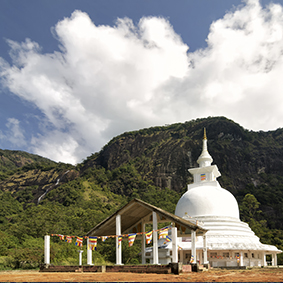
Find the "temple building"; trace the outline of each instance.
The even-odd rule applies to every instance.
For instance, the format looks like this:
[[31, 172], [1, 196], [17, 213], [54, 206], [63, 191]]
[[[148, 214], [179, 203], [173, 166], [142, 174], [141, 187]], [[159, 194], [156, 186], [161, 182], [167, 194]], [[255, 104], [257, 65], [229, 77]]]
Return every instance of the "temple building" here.
[[[238, 204], [234, 196], [228, 191], [222, 188], [216, 179], [221, 175], [216, 165], [211, 165], [213, 160], [207, 149], [207, 141], [206, 134], [204, 131], [203, 145], [202, 152], [197, 161], [200, 167], [189, 169], [189, 171], [193, 176], [193, 183], [188, 185], [188, 190], [183, 195], [178, 202], [175, 211], [175, 215], [185, 219], [194, 220], [202, 227], [207, 230], [206, 234], [207, 262], [204, 260], [203, 255], [204, 246], [203, 237], [196, 237], [195, 252], [192, 252], [192, 243], [189, 237], [178, 237], [179, 255], [179, 261], [185, 264], [191, 261], [197, 261], [198, 263], [205, 264], [209, 263], [211, 267], [236, 266], [267, 266], [266, 255], [271, 255], [271, 265], [277, 265], [277, 254], [283, 252], [271, 245], [262, 244], [259, 239], [250, 228], [248, 224], [241, 221], [239, 215], [239, 209]], [[170, 249], [170, 242], [162, 249]]]

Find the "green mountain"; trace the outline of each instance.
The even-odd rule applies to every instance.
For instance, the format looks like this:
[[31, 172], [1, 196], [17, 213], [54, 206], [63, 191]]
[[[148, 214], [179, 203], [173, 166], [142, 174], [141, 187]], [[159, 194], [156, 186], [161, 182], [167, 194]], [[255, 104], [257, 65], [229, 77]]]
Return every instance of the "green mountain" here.
[[[192, 182], [192, 176], [188, 173], [189, 168], [199, 166], [196, 162], [202, 150], [203, 129], [206, 128], [208, 140], [208, 149], [222, 175], [218, 180], [223, 187], [232, 192], [240, 203], [247, 193], [253, 193], [260, 203], [264, 214], [269, 220], [270, 227], [283, 229], [283, 208], [281, 204], [283, 200], [283, 129], [266, 132], [255, 132], [246, 130], [234, 122], [223, 117], [200, 119], [184, 123], [175, 124], [163, 127], [155, 127], [138, 131], [125, 133], [112, 139], [99, 154], [95, 154], [87, 159], [82, 166], [81, 172], [97, 168], [103, 168], [109, 171], [114, 172], [126, 166], [131, 166], [138, 172], [142, 180], [162, 189], [168, 188], [182, 194], [186, 189], [187, 184]], [[131, 196], [135, 189], [131, 186], [116, 185], [110, 188], [115, 193]]]
[[[130, 200], [136, 197], [173, 213], [179, 197], [186, 191], [187, 184], [193, 181], [187, 169], [198, 166], [196, 162], [202, 150], [203, 129], [206, 128], [208, 140], [208, 149], [222, 175], [218, 180], [222, 186], [234, 194], [240, 205], [242, 219], [250, 224], [252, 228], [265, 243], [275, 244], [283, 250], [283, 210], [282, 206], [283, 198], [283, 129], [266, 132], [255, 132], [246, 130], [234, 122], [223, 117], [209, 117], [188, 122], [127, 132], [112, 139], [101, 151], [90, 156], [82, 163], [75, 166], [69, 164], [57, 163], [41, 157], [23, 152], [2, 150], [0, 152], [0, 268], [36, 266], [43, 260], [42, 247], [42, 238], [44, 234], [83, 235], [94, 226]], [[68, 247], [68, 252], [65, 251], [67, 244], [54, 238], [53, 246], [54, 252], [50, 261], [71, 264], [77, 256], [76, 249]], [[104, 253], [100, 250], [95, 258], [99, 261], [113, 261], [113, 252]], [[139, 260], [136, 254], [125, 246], [125, 254], [133, 263]], [[106, 243], [101, 249], [109, 249]], [[18, 253], [12, 252], [17, 247]], [[37, 256], [33, 256], [37, 248]]]
[[25, 152], [21, 151], [1, 150], [0, 148], [0, 179], [2, 180], [6, 178], [7, 176], [12, 174], [18, 169], [23, 167], [30, 168], [36, 164], [41, 164], [41, 166], [50, 167], [54, 166], [57, 164], [55, 162], [43, 157]]

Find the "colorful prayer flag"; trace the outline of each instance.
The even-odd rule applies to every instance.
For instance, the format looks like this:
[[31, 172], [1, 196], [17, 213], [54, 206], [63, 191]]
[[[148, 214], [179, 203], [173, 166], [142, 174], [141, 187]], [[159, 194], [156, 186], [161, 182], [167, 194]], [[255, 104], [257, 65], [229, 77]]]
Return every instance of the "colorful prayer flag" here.
[[146, 244], [150, 244], [152, 239], [152, 235], [153, 231], [150, 231], [145, 234], [146, 236]]
[[201, 174], [201, 181], [207, 180], [206, 179], [206, 174]]
[[76, 246], [82, 247], [83, 245], [83, 237], [77, 237], [76, 244]]
[[129, 247], [131, 247], [132, 246], [134, 242], [136, 237], [136, 233], [132, 233], [134, 234], [130, 234], [128, 235]]
[[72, 241], [72, 237], [70, 236], [66, 236], [66, 240], [64, 240], [68, 243], [71, 243]]
[[159, 235], [159, 239], [163, 238], [167, 238], [166, 237], [168, 234], [168, 228], [167, 227], [163, 228], [161, 231], [160, 229]]
[[171, 240], [171, 238], [167, 235], [165, 239], [167, 241], [165, 242], [170, 242]]
[[106, 242], [104, 241], [109, 237], [105, 236], [102, 236], [102, 242]]
[[87, 242], [89, 242], [88, 249], [91, 250], [96, 250], [97, 244], [97, 237], [89, 237], [89, 241]]
[[64, 240], [64, 235], [59, 234], [58, 236], [59, 236], [61, 240]]
[[118, 239], [118, 247], [120, 247], [122, 240], [122, 236], [119, 236]]

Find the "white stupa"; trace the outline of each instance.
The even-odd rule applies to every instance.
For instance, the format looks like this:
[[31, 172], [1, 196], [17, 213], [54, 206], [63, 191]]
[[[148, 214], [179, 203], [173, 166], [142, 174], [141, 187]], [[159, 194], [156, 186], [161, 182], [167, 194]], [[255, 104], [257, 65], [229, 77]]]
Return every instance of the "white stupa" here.
[[[188, 189], [179, 200], [176, 207], [175, 214], [180, 217], [198, 220], [204, 228], [208, 230], [206, 234], [207, 240], [207, 254], [209, 263], [212, 267], [223, 266], [263, 266], [267, 265], [266, 256], [267, 254], [271, 255], [271, 260], [270, 264], [277, 265], [277, 254], [281, 252], [275, 246], [262, 244], [259, 239], [250, 228], [248, 224], [240, 221], [238, 204], [234, 196], [228, 191], [222, 188], [216, 179], [221, 175], [216, 165], [211, 165], [213, 160], [207, 149], [207, 141], [206, 134], [204, 131], [203, 147], [202, 152], [197, 161], [199, 165], [199, 168], [188, 169], [193, 176], [194, 180], [193, 184], [188, 185]], [[180, 261], [186, 264], [191, 255], [190, 253], [191, 247], [190, 239], [179, 238], [180, 254]], [[202, 253], [203, 245], [203, 238], [199, 237], [196, 242], [196, 255], [198, 263], [203, 263]]]

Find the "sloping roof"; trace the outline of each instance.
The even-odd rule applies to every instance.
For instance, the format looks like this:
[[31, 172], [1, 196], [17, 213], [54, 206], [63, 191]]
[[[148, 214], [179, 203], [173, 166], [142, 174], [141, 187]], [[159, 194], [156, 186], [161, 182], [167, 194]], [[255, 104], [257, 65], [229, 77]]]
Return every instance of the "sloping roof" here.
[[207, 230], [200, 226], [196, 224], [196, 221], [191, 220], [186, 220], [166, 211], [162, 209], [147, 203], [138, 199], [134, 199], [130, 201], [130, 202], [100, 223], [97, 225], [86, 234], [88, 236], [101, 236], [116, 235], [116, 217], [119, 213], [121, 216], [121, 234], [124, 234], [128, 231], [133, 227], [137, 225], [144, 219], [151, 216], [153, 211], [156, 212], [160, 219], [163, 221], [173, 222], [178, 227], [196, 231], [202, 233], [206, 232]]

